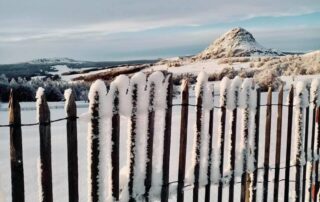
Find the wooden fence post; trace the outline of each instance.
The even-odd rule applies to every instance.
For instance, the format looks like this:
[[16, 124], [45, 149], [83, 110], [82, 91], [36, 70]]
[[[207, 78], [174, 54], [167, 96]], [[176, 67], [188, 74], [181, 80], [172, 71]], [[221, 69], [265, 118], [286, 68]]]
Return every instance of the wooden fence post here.
[[[231, 160], [230, 170], [232, 171], [230, 180], [229, 185], [229, 201], [234, 201], [234, 192], [235, 178], [235, 174], [234, 169], [235, 171], [236, 153], [236, 147], [237, 121], [237, 107], [236, 107], [232, 110], [232, 114], [231, 131], [231, 149], [230, 162]], [[235, 101], [237, 105], [238, 103], [238, 91], [235, 91]]]
[[[309, 105], [308, 105], [305, 110], [306, 114], [305, 121], [305, 142], [304, 146], [305, 158], [306, 161], [304, 166], [303, 167], [303, 172], [302, 183], [303, 181], [302, 190], [302, 201], [305, 201], [306, 193], [306, 187], [309, 191], [309, 185], [306, 184], [306, 181], [308, 177], [307, 174], [307, 164], [309, 163], [308, 160], [308, 150], [309, 128], [309, 119], [310, 109]], [[308, 89], [308, 96], [310, 95], [310, 91]], [[310, 198], [310, 194], [308, 192], [308, 194]]]
[[194, 175], [194, 179], [193, 198], [193, 202], [198, 202], [199, 194], [199, 184], [200, 164], [200, 151], [201, 141], [202, 117], [202, 113], [203, 105], [202, 107], [203, 101], [203, 87], [202, 85], [199, 94], [197, 98], [196, 105], [196, 145], [195, 158]]
[[184, 192], [183, 192], [185, 176], [186, 157], [187, 141], [188, 120], [188, 114], [189, 94], [189, 85], [187, 80], [183, 80], [182, 83], [182, 90], [181, 94], [182, 104], [181, 109], [180, 130], [180, 138], [179, 159], [179, 164], [178, 177], [177, 198], [177, 202], [183, 202], [184, 200]]
[[168, 82], [167, 95], [166, 102], [167, 100], [167, 108], [165, 116], [165, 124], [164, 139], [164, 143], [163, 164], [163, 166], [162, 188], [161, 193], [161, 202], [167, 202], [169, 197], [169, 173], [170, 157], [171, 137], [171, 131], [172, 111], [172, 107], [173, 87], [172, 74], [169, 74]]
[[67, 98], [68, 103], [66, 103], [66, 110], [68, 119], [67, 120], [67, 140], [68, 160], [68, 175], [69, 197], [69, 201], [71, 202], [75, 202], [79, 201], [78, 184], [78, 161], [77, 134], [77, 109], [74, 94], [71, 90], [71, 95], [70, 93], [68, 100]]
[[155, 112], [154, 108], [155, 94], [155, 84], [153, 81], [150, 85], [149, 98], [149, 103], [148, 120], [147, 139], [147, 159], [146, 170], [145, 189], [145, 199], [146, 201], [150, 201], [149, 196], [149, 192], [151, 188], [152, 182], [152, 175], [153, 155], [153, 150], [154, 134], [154, 130]]
[[112, 158], [112, 196], [113, 196], [115, 200], [119, 200], [119, 194], [120, 190], [119, 181], [119, 147], [120, 129], [120, 125], [119, 104], [119, 92], [117, 88], [114, 93], [113, 102], [113, 108], [112, 121], [111, 119], [112, 125], [111, 139], [113, 144], [112, 145], [111, 160]]
[[281, 149], [282, 128], [282, 121], [283, 103], [283, 87], [282, 85], [278, 95], [278, 107], [277, 124], [276, 141], [276, 145], [275, 164], [275, 168], [274, 187], [274, 193], [273, 198], [274, 202], [278, 202], [279, 186], [280, 168]]
[[212, 149], [213, 133], [213, 129], [214, 113], [214, 109], [213, 107], [210, 111], [209, 120], [209, 152], [208, 157], [209, 155], [208, 169], [208, 183], [205, 188], [205, 202], [210, 202], [210, 196], [211, 180], [211, 176], [212, 158]]
[[90, 154], [89, 155], [90, 168], [89, 177], [91, 181], [91, 184], [89, 184], [89, 189], [90, 191], [89, 196], [89, 201], [94, 202], [98, 201], [99, 197], [98, 195], [99, 187], [98, 177], [99, 173], [99, 157], [100, 153], [99, 149], [100, 145], [100, 131], [99, 126], [100, 122], [99, 105], [102, 103], [99, 103], [99, 96], [98, 92], [95, 92], [94, 99], [89, 101], [92, 102], [91, 107], [91, 129], [90, 134], [91, 132], [90, 140], [91, 144], [89, 149]]
[[294, 93], [293, 86], [290, 87], [289, 96], [288, 117], [287, 134], [287, 140], [286, 159], [285, 178], [285, 182], [284, 201], [287, 202], [289, 201], [290, 180], [290, 158], [291, 154], [292, 136], [292, 132], [293, 106], [293, 99]]
[[224, 102], [220, 104], [221, 110], [220, 108], [221, 117], [220, 122], [221, 120], [221, 125], [220, 144], [220, 157], [219, 168], [220, 178], [218, 188], [218, 202], [222, 202], [223, 188], [223, 184], [222, 180], [223, 176], [223, 162], [224, 154], [225, 136], [226, 118], [226, 114], [227, 96], [227, 91], [229, 89], [226, 89], [226, 90], [223, 94], [219, 95], [224, 97]]
[[310, 196], [311, 201], [312, 201], [314, 197], [313, 192], [313, 179], [314, 175], [315, 161], [315, 136], [317, 135], [315, 131], [316, 113], [317, 111], [316, 98], [312, 101], [313, 103], [312, 114], [312, 118], [311, 135], [312, 133], [311, 140], [311, 146], [312, 150], [311, 154], [312, 162], [310, 174], [309, 178], [310, 182], [309, 188]]
[[21, 123], [20, 106], [19, 102], [16, 97], [15, 92], [11, 89], [9, 101], [9, 113], [10, 135], [10, 152], [11, 168], [12, 202], [22, 202], [25, 200], [24, 195], [24, 178], [23, 161], [22, 138]]
[[[320, 189], [319, 174], [319, 158], [315, 163], [315, 183], [313, 193], [314, 191], [314, 201], [317, 201], [318, 197], [319, 187]], [[319, 155], [320, 153], [320, 107], [317, 107], [316, 119], [317, 127], [317, 132], [316, 137], [317, 135], [317, 140], [315, 148], [316, 152], [316, 155]]]
[[259, 150], [259, 140], [260, 122], [260, 107], [261, 93], [259, 87], [257, 90], [257, 105], [255, 119], [255, 128], [256, 126], [255, 135], [255, 145], [254, 156], [255, 160], [254, 165], [255, 170], [253, 173], [253, 182], [252, 201], [255, 202], [257, 197], [257, 192], [258, 174], [258, 168]]
[[265, 145], [264, 164], [264, 171], [263, 190], [263, 201], [266, 202], [267, 202], [268, 198], [268, 189], [269, 167], [270, 149], [270, 145], [271, 127], [271, 123], [272, 105], [272, 89], [270, 86], [268, 90], [267, 101], [267, 106], [266, 119], [265, 138]]
[[[46, 202], [52, 202], [53, 200], [52, 187], [52, 173], [51, 150], [51, 129], [50, 116], [50, 112], [44, 93], [41, 93], [37, 99], [40, 99], [36, 102], [38, 102], [38, 113], [39, 121], [40, 143], [40, 161], [41, 183], [41, 201]], [[42, 89], [38, 89], [38, 91], [41, 90]]]
[[138, 90], [138, 85], [136, 84], [134, 84], [132, 90], [132, 111], [130, 120], [131, 124], [130, 132], [131, 134], [130, 140], [131, 138], [130, 153], [130, 161], [129, 166], [130, 164], [129, 177], [128, 189], [129, 191], [129, 201], [135, 201], [134, 197], [133, 196], [134, 175], [135, 156], [136, 144], [136, 132], [137, 122], [136, 124], [137, 116], [137, 110]]

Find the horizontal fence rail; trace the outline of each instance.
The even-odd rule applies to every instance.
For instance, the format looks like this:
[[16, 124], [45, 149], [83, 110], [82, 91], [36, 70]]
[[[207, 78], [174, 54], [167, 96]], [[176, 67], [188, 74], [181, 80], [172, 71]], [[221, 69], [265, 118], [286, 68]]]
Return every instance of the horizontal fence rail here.
[[[0, 126], [10, 131], [10, 152], [12, 201], [25, 201], [24, 163], [22, 144], [24, 127], [38, 127], [40, 144], [39, 173], [40, 184], [39, 189], [39, 201], [53, 201], [51, 138], [51, 124], [59, 122], [66, 122], [67, 170], [68, 197], [69, 201], [80, 201], [79, 187], [78, 150], [83, 148], [78, 148], [78, 120], [84, 118], [88, 123], [88, 195], [88, 201], [167, 201], [173, 199], [179, 202], [188, 201], [290, 201], [316, 201], [320, 187], [319, 178], [320, 132], [319, 128], [320, 118], [320, 80], [314, 79], [311, 83], [299, 82], [289, 87], [281, 86], [279, 91], [273, 92], [270, 86], [267, 93], [261, 93], [259, 88], [251, 78], [242, 79], [238, 77], [232, 79], [224, 78], [218, 86], [209, 82], [206, 73], [200, 73], [193, 91], [187, 80], [181, 82], [181, 101], [177, 103], [176, 90], [173, 86], [172, 75], [159, 72], [155, 72], [148, 76], [141, 73], [135, 74], [132, 78], [122, 75], [116, 78], [108, 87], [100, 79], [92, 84], [89, 96], [88, 112], [85, 117], [77, 115], [77, 107], [72, 90], [68, 89], [65, 93], [65, 105], [66, 117], [51, 120], [50, 111], [44, 90], [40, 88], [37, 93], [37, 113], [38, 121], [34, 123], [21, 124], [21, 107], [15, 96], [15, 92], [11, 91], [8, 108], [9, 123]], [[127, 156], [124, 178], [120, 173], [120, 152], [125, 152]], [[123, 131], [121, 116], [128, 120], [128, 131]], [[128, 142], [120, 144], [121, 136], [127, 132]], [[177, 161], [177, 168], [173, 169], [172, 161]], [[178, 117], [179, 124], [174, 124], [174, 117]], [[186, 196], [186, 192], [192, 194], [191, 198]], [[172, 143], [173, 137], [179, 141]], [[195, 122], [191, 122], [191, 117], [195, 118]], [[172, 174], [178, 177], [172, 179]]]

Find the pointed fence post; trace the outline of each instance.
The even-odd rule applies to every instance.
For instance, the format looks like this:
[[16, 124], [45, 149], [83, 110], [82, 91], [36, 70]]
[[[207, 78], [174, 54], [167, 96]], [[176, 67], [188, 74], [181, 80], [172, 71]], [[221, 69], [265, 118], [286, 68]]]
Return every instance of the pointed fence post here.
[[268, 190], [269, 166], [270, 150], [270, 146], [271, 128], [271, 123], [272, 105], [272, 89], [270, 86], [268, 90], [267, 101], [267, 106], [266, 119], [265, 138], [265, 145], [264, 164], [264, 170], [263, 189], [263, 201], [266, 202], [267, 202], [268, 198]]
[[259, 141], [260, 123], [260, 109], [261, 93], [259, 87], [257, 90], [257, 105], [255, 119], [255, 129], [256, 127], [255, 134], [255, 145], [254, 156], [255, 160], [254, 165], [255, 170], [253, 173], [253, 182], [252, 201], [255, 202], [257, 197], [257, 192], [258, 174], [258, 168], [259, 150]]
[[314, 170], [316, 161], [315, 160], [315, 147], [316, 143], [315, 142], [315, 138], [317, 134], [316, 133], [315, 127], [316, 123], [316, 111], [317, 113], [316, 97], [315, 100], [311, 101], [313, 102], [312, 115], [311, 136], [311, 147], [312, 151], [311, 154], [312, 162], [309, 179], [310, 180], [309, 189], [308, 191], [310, 195], [310, 199], [311, 201], [313, 200], [315, 196], [313, 194], [313, 188], [314, 182], [313, 180], [315, 176]]
[[9, 104], [9, 113], [10, 135], [10, 152], [11, 168], [12, 202], [22, 202], [25, 200], [24, 195], [24, 177], [23, 160], [22, 139], [21, 122], [20, 105], [13, 90], [12, 89], [10, 93]]
[[199, 194], [199, 184], [200, 164], [200, 153], [201, 141], [202, 117], [202, 113], [203, 105], [202, 107], [203, 101], [203, 86], [202, 86], [196, 102], [197, 103], [196, 110], [196, 152], [195, 150], [196, 155], [194, 161], [195, 159], [194, 174], [194, 179], [193, 198], [193, 202], [198, 202]]
[[99, 197], [98, 193], [99, 189], [99, 178], [98, 180], [99, 172], [99, 157], [100, 153], [99, 149], [100, 145], [100, 131], [99, 126], [100, 122], [99, 105], [102, 103], [99, 103], [99, 95], [97, 91], [96, 91], [94, 95], [93, 100], [90, 100], [90, 108], [91, 106], [90, 112], [91, 110], [90, 131], [89, 142], [91, 143], [89, 147], [89, 154], [88, 158], [89, 164], [89, 178], [91, 183], [89, 185], [89, 200], [90, 202], [94, 202], [98, 201]]
[[287, 202], [289, 201], [290, 180], [290, 158], [291, 154], [292, 138], [292, 129], [293, 111], [293, 99], [294, 93], [293, 86], [290, 87], [289, 96], [288, 117], [287, 134], [287, 140], [286, 159], [285, 178], [285, 184], [284, 197], [284, 201]]
[[[306, 184], [306, 180], [310, 177], [308, 176], [307, 175], [307, 171], [308, 167], [307, 165], [309, 164], [308, 157], [309, 156], [308, 154], [309, 130], [309, 119], [310, 109], [309, 105], [308, 105], [305, 110], [306, 115], [305, 120], [305, 140], [304, 149], [305, 157], [306, 161], [303, 167], [302, 188], [302, 201], [305, 201], [306, 195], [306, 189], [310, 190], [309, 189], [309, 185]], [[308, 88], [308, 97], [310, 94], [310, 92]], [[308, 194], [309, 198], [310, 196], [309, 191]]]
[[180, 139], [179, 160], [178, 180], [177, 195], [177, 202], [183, 202], [184, 200], [184, 190], [183, 192], [185, 176], [186, 158], [187, 140], [188, 120], [188, 114], [189, 94], [189, 84], [187, 80], [183, 80], [182, 83], [182, 90], [181, 95], [182, 103], [181, 110], [180, 131]]
[[276, 141], [275, 168], [274, 187], [273, 201], [278, 202], [279, 188], [280, 167], [281, 149], [282, 128], [282, 121], [283, 103], [283, 87], [282, 85], [278, 95], [278, 109], [277, 122]]
[[40, 136], [40, 163], [41, 185], [41, 201], [46, 202], [53, 202], [52, 185], [52, 172], [51, 149], [51, 129], [50, 116], [50, 112], [44, 93], [44, 89], [39, 88], [37, 94], [38, 94], [37, 98], [38, 108], [39, 128]]
[[112, 146], [111, 158], [112, 162], [112, 196], [113, 196], [115, 200], [119, 200], [119, 191], [120, 193], [119, 179], [120, 175], [119, 174], [119, 147], [120, 129], [120, 125], [119, 104], [119, 92], [120, 91], [116, 90], [115, 91], [113, 99], [113, 105], [112, 124], [112, 130], [111, 134]]
[[155, 112], [154, 108], [155, 96], [155, 84], [153, 81], [150, 85], [149, 98], [149, 103], [148, 120], [147, 139], [147, 159], [146, 170], [145, 189], [145, 199], [147, 202], [150, 201], [149, 194], [152, 184], [152, 175], [153, 155], [153, 150], [154, 134], [154, 130]]
[[167, 202], [169, 197], [169, 175], [170, 157], [171, 137], [171, 132], [172, 112], [172, 105], [173, 91], [173, 87], [172, 74], [167, 75], [169, 76], [168, 80], [167, 97], [166, 99], [167, 103], [167, 107], [165, 117], [165, 124], [164, 139], [164, 143], [163, 164], [163, 166], [162, 188], [161, 193], [161, 201], [163, 202]]
[[[210, 196], [211, 180], [211, 176], [212, 158], [212, 149], [213, 133], [213, 129], [214, 113], [214, 109], [213, 107], [210, 111], [209, 120], [209, 144], [208, 163], [208, 175], [207, 173], [208, 179], [208, 183], [205, 188], [205, 202], [210, 202]], [[212, 102], [214, 102], [213, 100]], [[214, 98], [214, 95], [213, 96]]]
[[68, 177], [69, 197], [69, 201], [71, 202], [75, 202], [79, 201], [78, 180], [78, 157], [77, 136], [77, 111], [74, 93], [70, 90], [67, 94], [70, 93], [68, 96], [66, 105], [67, 121], [67, 141], [68, 163]]

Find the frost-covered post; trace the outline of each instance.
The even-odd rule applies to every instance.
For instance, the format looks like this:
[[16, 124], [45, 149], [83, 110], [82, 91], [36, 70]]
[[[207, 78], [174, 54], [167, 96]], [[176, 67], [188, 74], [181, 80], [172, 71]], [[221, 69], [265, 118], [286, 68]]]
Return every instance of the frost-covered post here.
[[301, 176], [302, 166], [304, 165], [306, 158], [305, 160], [304, 149], [304, 131], [305, 133], [304, 117], [305, 115], [304, 110], [308, 104], [308, 100], [306, 95], [307, 95], [305, 87], [305, 83], [301, 82], [298, 82], [296, 86], [296, 90], [297, 90], [294, 100], [295, 108], [294, 106], [295, 116], [295, 142], [294, 140], [295, 145], [294, 149], [295, 161], [296, 172], [295, 185], [295, 199], [296, 201], [300, 201], [301, 195]]
[[43, 88], [39, 88], [36, 95], [37, 101], [37, 109], [39, 125], [40, 139], [40, 178], [41, 182], [40, 189], [40, 201], [47, 202], [53, 202], [52, 185], [52, 173], [51, 150], [51, 129], [50, 116], [50, 112], [45, 96]]
[[[310, 199], [314, 200], [316, 198], [316, 194], [313, 193], [314, 187], [315, 182], [314, 182], [316, 171], [315, 173], [316, 167], [318, 160], [318, 156], [317, 151], [319, 146], [318, 125], [317, 123], [316, 125], [316, 120], [319, 115], [317, 115], [317, 111], [319, 114], [319, 108], [320, 98], [319, 100], [320, 92], [320, 82], [318, 79], [314, 79], [311, 84], [310, 95], [310, 104], [311, 104], [310, 108], [312, 111], [311, 135], [311, 157], [310, 157], [312, 161], [311, 166], [308, 173], [309, 174], [308, 179], [309, 179], [308, 190]], [[317, 124], [317, 129], [316, 127]]]
[[[223, 183], [222, 178], [223, 180], [223, 164], [224, 144], [225, 135], [226, 119], [226, 113], [227, 99], [228, 89], [230, 85], [230, 81], [228, 77], [224, 77], [221, 82], [220, 87], [220, 109], [219, 114], [220, 112], [219, 129], [219, 137], [217, 141], [218, 141], [218, 150], [215, 156], [216, 157], [212, 159], [216, 162], [217, 162], [217, 165], [213, 166], [213, 170], [212, 175], [214, 176], [213, 179], [218, 180], [219, 184], [218, 191], [218, 201], [220, 202], [222, 201]], [[215, 176], [216, 174], [217, 172], [217, 176]]]
[[13, 90], [10, 91], [9, 106], [9, 113], [10, 135], [10, 150], [11, 170], [11, 174], [12, 196], [12, 202], [24, 202], [24, 178], [23, 161], [22, 138], [21, 124], [20, 105], [17, 99], [16, 94]]
[[193, 198], [193, 202], [197, 202], [198, 201], [199, 189], [199, 183], [200, 167], [200, 163], [201, 137], [202, 121], [204, 121], [202, 116], [203, 105], [202, 107], [203, 101], [203, 84], [200, 84], [199, 89], [199, 91], [196, 96], [196, 134], [195, 132], [196, 138], [195, 153], [194, 162], [195, 160], [194, 167], [194, 179]]
[[166, 102], [167, 110], [166, 108], [165, 121], [164, 140], [163, 161], [163, 165], [162, 163], [163, 168], [162, 185], [161, 196], [161, 200], [162, 202], [166, 202], [168, 201], [169, 193], [169, 173], [170, 157], [171, 137], [171, 131], [172, 111], [172, 104], [173, 92], [173, 88], [172, 73], [167, 76], [169, 77], [167, 91]]
[[266, 119], [265, 136], [265, 140], [264, 145], [265, 143], [264, 158], [264, 170], [263, 189], [263, 201], [266, 202], [267, 202], [268, 198], [268, 189], [269, 181], [268, 183], [269, 173], [269, 164], [270, 152], [270, 148], [271, 128], [271, 124], [272, 104], [272, 89], [273, 88], [269, 87], [267, 97], [267, 104]]
[[69, 197], [69, 201], [79, 201], [78, 184], [78, 158], [77, 137], [77, 111], [74, 93], [71, 89], [67, 89], [64, 94], [66, 99], [65, 108], [67, 115], [67, 141], [68, 163], [68, 177]]
[[[309, 191], [306, 195], [306, 186], [308, 191], [309, 189], [309, 180], [309, 176], [307, 176], [307, 174], [309, 171], [311, 166], [310, 165], [309, 159], [311, 159], [309, 153], [308, 143], [309, 141], [309, 118], [310, 110], [309, 103], [306, 107], [305, 112], [305, 134], [304, 145], [305, 163], [303, 167], [303, 171], [302, 182], [303, 183], [302, 188], [302, 201], [308, 201], [309, 199]], [[310, 90], [308, 86], [306, 86], [307, 91], [308, 103], [310, 99]]]
[[99, 201], [104, 195], [103, 193], [107, 191], [101, 188], [103, 181], [104, 176], [102, 174], [103, 169], [107, 169], [101, 166], [102, 162], [109, 160], [103, 158], [106, 154], [101, 152], [102, 148], [101, 147], [104, 143], [102, 138], [103, 132], [102, 134], [103, 126], [102, 120], [103, 114], [103, 101], [106, 94], [106, 90], [104, 82], [101, 80], [96, 80], [91, 86], [89, 94], [89, 106], [90, 120], [88, 128], [88, 170], [89, 174], [88, 179], [88, 201], [91, 202]]
[[189, 85], [188, 80], [183, 80], [181, 86], [181, 102], [182, 104], [181, 109], [180, 130], [180, 139], [179, 160], [178, 180], [177, 197], [177, 202], [183, 202], [184, 200], [184, 194], [183, 190], [185, 177], [186, 155], [187, 144], [188, 114], [189, 94]]
[[254, 158], [255, 160], [253, 164], [254, 168], [253, 176], [252, 189], [253, 189], [252, 194], [252, 201], [256, 201], [257, 195], [257, 191], [258, 175], [258, 171], [257, 166], [258, 168], [259, 149], [259, 142], [260, 116], [260, 109], [261, 93], [259, 88], [257, 88], [256, 91], [257, 98], [256, 99], [256, 105], [255, 124], [255, 130], [254, 137], [255, 135], [254, 146], [255, 144], [254, 153]]
[[119, 200], [119, 191], [120, 193], [119, 179], [120, 175], [119, 174], [119, 147], [120, 129], [120, 125], [119, 104], [119, 90], [115, 89], [113, 96], [113, 106], [111, 122], [112, 126], [111, 136], [112, 144], [111, 161], [112, 159], [112, 196], [113, 196], [115, 200]]
[[146, 169], [145, 188], [145, 199], [146, 201], [150, 201], [149, 196], [149, 192], [151, 188], [152, 184], [152, 171], [153, 157], [152, 159], [153, 153], [153, 147], [154, 135], [155, 107], [155, 91], [156, 86], [155, 82], [151, 81], [151, 83], [149, 83], [149, 99], [148, 116], [148, 120], [147, 139], [147, 156]]
[[287, 140], [286, 159], [285, 178], [285, 182], [284, 201], [287, 202], [289, 201], [290, 180], [290, 158], [291, 154], [292, 136], [292, 129], [293, 111], [293, 103], [294, 91], [293, 86], [290, 86], [288, 101], [288, 116], [287, 135]]
[[249, 201], [252, 190], [251, 180], [250, 173], [248, 173], [255, 169], [251, 167], [253, 167], [254, 155], [252, 150], [254, 149], [254, 133], [251, 131], [254, 131], [254, 126], [251, 121], [251, 119], [255, 114], [255, 99], [253, 99], [254, 95], [252, 92], [253, 83], [252, 80], [248, 78], [244, 80], [240, 94], [241, 98], [240, 99], [240, 107], [242, 119], [241, 127], [241, 131], [240, 148], [242, 152], [242, 159], [240, 159], [240, 166], [242, 163], [241, 190], [241, 201]]
[[228, 161], [230, 173], [229, 192], [229, 201], [233, 201], [234, 199], [234, 191], [235, 173], [236, 151], [236, 139], [237, 131], [236, 133], [237, 127], [237, 109], [239, 97], [239, 90], [241, 86], [241, 80], [239, 77], [235, 77], [231, 83], [231, 87], [228, 94], [228, 113], [232, 115], [229, 119], [229, 125], [230, 129], [229, 138], [228, 136], [229, 141], [226, 148], [227, 152], [230, 156], [229, 163]]
[[273, 201], [274, 200], [276, 202], [278, 201], [279, 187], [280, 167], [281, 149], [282, 128], [282, 121], [283, 103], [283, 86], [281, 86], [278, 96], [278, 105], [277, 124], [276, 141], [276, 145], [275, 168], [274, 187]]

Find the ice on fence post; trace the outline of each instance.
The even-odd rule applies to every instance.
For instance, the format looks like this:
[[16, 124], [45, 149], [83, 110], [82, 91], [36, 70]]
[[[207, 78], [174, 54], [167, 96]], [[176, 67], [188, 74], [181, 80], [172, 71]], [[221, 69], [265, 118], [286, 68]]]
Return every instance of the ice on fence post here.
[[[92, 149], [93, 140], [98, 140], [98, 149], [97, 147], [99, 157], [98, 158], [99, 163], [98, 166], [98, 174], [97, 178], [98, 182], [98, 188], [97, 192], [99, 201], [112, 201], [112, 194], [111, 171], [111, 147], [112, 145], [110, 132], [110, 118], [107, 113], [106, 98], [107, 93], [105, 83], [101, 80], [96, 80], [91, 86], [89, 93], [89, 112], [91, 116], [94, 111], [97, 111], [99, 115], [98, 120], [98, 134], [94, 134], [91, 121], [89, 122], [88, 133], [88, 170], [90, 174], [92, 172], [91, 167]], [[88, 191], [89, 199], [87, 200], [91, 201], [90, 194], [91, 196], [91, 188], [92, 180], [89, 174], [88, 182], [89, 186]], [[96, 100], [96, 96], [98, 96], [99, 100]], [[97, 108], [95, 108], [97, 104]]]
[[45, 92], [45, 89], [41, 87], [39, 87], [36, 93], [36, 98], [35, 96], [36, 100], [37, 116], [37, 121], [39, 121], [39, 108], [42, 102], [42, 98]]
[[[320, 106], [320, 80], [318, 79], [313, 79], [312, 84], [311, 82], [310, 94], [311, 106], [312, 108], [316, 108]], [[313, 152], [313, 159], [314, 161], [319, 159], [318, 153], [317, 155], [317, 149], [319, 145], [317, 145], [318, 141], [318, 135], [315, 135], [314, 141], [315, 145], [315, 150], [311, 152]], [[317, 128], [318, 123], [316, 120], [315, 125], [316, 123], [315, 130], [315, 134], [318, 134], [318, 126]]]
[[[220, 109], [218, 113], [217, 119], [218, 129], [217, 135], [214, 137], [216, 141], [213, 141], [212, 150], [212, 161], [213, 159], [211, 170], [211, 175], [212, 183], [216, 183], [219, 182], [221, 176], [220, 175], [220, 162], [221, 156], [220, 152], [221, 144], [220, 146], [221, 139], [221, 135], [223, 131], [221, 119], [222, 115], [222, 109]], [[230, 87], [230, 79], [226, 77], [224, 77], [221, 82], [220, 85], [220, 107], [226, 107], [228, 90]]]

